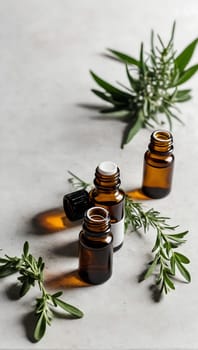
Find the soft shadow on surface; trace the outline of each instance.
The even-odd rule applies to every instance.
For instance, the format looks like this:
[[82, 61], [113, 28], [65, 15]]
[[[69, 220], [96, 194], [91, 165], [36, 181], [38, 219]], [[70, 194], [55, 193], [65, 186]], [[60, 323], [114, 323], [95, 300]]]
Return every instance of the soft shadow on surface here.
[[78, 103], [77, 106], [85, 109], [99, 111], [102, 109], [106, 108], [106, 105], [102, 105], [89, 103]]
[[163, 295], [160, 290], [158, 286], [156, 284], [152, 284], [151, 286], [150, 284], [149, 290], [150, 288], [152, 300], [155, 302], [160, 302], [162, 299]]
[[62, 207], [57, 207], [59, 208], [53, 208], [39, 213], [32, 218], [32, 223], [35, 233], [39, 235], [44, 234], [49, 234], [65, 230], [74, 226], [79, 223], [74, 223], [72, 222], [67, 218], [65, 213]]
[[79, 275], [78, 270], [75, 270], [68, 273], [59, 275], [59, 276], [52, 277], [48, 279], [46, 279], [45, 284], [47, 288], [53, 289], [57, 289], [61, 288], [64, 289], [68, 289], [77, 288], [86, 287], [90, 286], [90, 284], [82, 280], [80, 276]]
[[69, 257], [73, 258], [74, 257], [78, 257], [78, 249], [79, 245], [78, 240], [70, 242], [68, 244], [59, 246], [58, 247], [54, 247], [51, 249], [50, 250], [52, 253], [53, 254], [60, 256]]
[[127, 113], [126, 115], [126, 112], [122, 113], [120, 111], [114, 112], [108, 110], [112, 108], [112, 106], [104, 105], [93, 104], [85, 103], [78, 103], [77, 106], [88, 110], [92, 110], [100, 113], [94, 116], [93, 114], [91, 117], [91, 119], [102, 120], [106, 120], [111, 121], [109, 120], [117, 121], [115, 120], [120, 121], [126, 123], [130, 122], [131, 118], [129, 114]]
[[121, 61], [117, 58], [114, 56], [112, 56], [114, 55], [110, 53], [112, 52], [107, 53], [103, 52], [105, 53], [101, 53], [100, 56], [102, 56], [102, 57], [110, 59], [118, 62], [121, 63]]
[[20, 299], [20, 294], [21, 284], [17, 283], [12, 283], [14, 284], [9, 285], [5, 292], [7, 297], [10, 300], [14, 300], [12, 301]]
[[[154, 283], [148, 287], [150, 292], [151, 292], [151, 299], [155, 302], [160, 302], [162, 298], [162, 293], [161, 293], [159, 288], [157, 284]], [[144, 281], [145, 280], [144, 277], [147, 271], [148, 267], [144, 269], [137, 277], [138, 283], [140, 283]]]
[[[38, 342], [34, 337], [34, 331], [36, 326], [37, 318], [34, 311], [32, 311], [28, 313], [22, 318], [22, 323], [25, 329], [26, 336], [30, 342], [34, 343]], [[78, 318], [68, 313], [59, 311], [54, 308], [53, 309], [53, 313], [56, 318], [60, 319], [69, 320], [74, 320]], [[47, 331], [50, 331], [50, 328], [46, 327], [48, 328]]]
[[151, 200], [151, 198], [147, 196], [143, 193], [141, 188], [137, 188], [131, 191], [127, 191], [126, 193], [128, 197], [134, 200]]

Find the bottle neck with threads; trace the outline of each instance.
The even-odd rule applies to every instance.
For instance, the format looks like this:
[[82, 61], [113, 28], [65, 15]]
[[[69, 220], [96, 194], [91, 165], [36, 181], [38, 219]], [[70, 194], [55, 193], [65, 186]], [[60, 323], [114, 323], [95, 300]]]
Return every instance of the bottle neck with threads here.
[[101, 207], [90, 207], [92, 208], [88, 209], [85, 215], [84, 219], [83, 228], [89, 238], [99, 238], [107, 235], [110, 231], [110, 219], [109, 212], [105, 209]]
[[161, 130], [155, 130], [151, 135], [151, 137], [149, 147], [150, 152], [155, 153], [157, 153], [163, 155], [167, 155], [172, 153], [173, 151], [173, 139], [172, 135], [169, 131]]
[[119, 169], [115, 163], [109, 161], [105, 161], [105, 162], [100, 163], [96, 169], [95, 175], [94, 184], [97, 189], [105, 192], [118, 190], [120, 185], [120, 173]]

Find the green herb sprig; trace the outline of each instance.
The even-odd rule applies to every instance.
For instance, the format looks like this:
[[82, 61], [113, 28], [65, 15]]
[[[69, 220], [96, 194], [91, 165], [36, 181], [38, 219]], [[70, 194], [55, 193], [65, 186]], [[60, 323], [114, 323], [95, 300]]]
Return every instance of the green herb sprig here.
[[37, 259], [31, 254], [29, 252], [29, 244], [26, 240], [23, 247], [23, 252], [21, 257], [12, 257], [7, 255], [6, 254], [4, 258], [0, 258], [0, 278], [8, 276], [17, 272], [19, 273], [18, 281], [20, 281], [21, 285], [19, 295], [22, 298], [37, 281], [37, 283], [41, 293], [40, 297], [36, 299], [35, 316], [36, 314], [36, 323], [34, 333], [34, 340], [39, 341], [44, 335], [46, 330], [46, 326], [51, 324], [53, 318], [55, 314], [54, 310], [59, 306], [63, 310], [71, 315], [75, 318], [79, 318], [83, 317], [83, 313], [77, 308], [71, 305], [66, 303], [58, 297], [62, 296], [62, 292], [60, 291], [54, 294], [49, 294], [46, 290], [44, 286], [44, 280], [43, 273], [45, 265], [41, 256]]
[[92, 92], [111, 106], [101, 109], [101, 113], [123, 119], [127, 124], [123, 137], [121, 147], [130, 142], [137, 132], [142, 128], [147, 127], [156, 128], [156, 125], [160, 125], [164, 124], [164, 120], [158, 116], [165, 115], [170, 131], [172, 128], [172, 120], [176, 119], [181, 122], [177, 114], [178, 110], [177, 104], [191, 99], [191, 89], [179, 89], [180, 86], [188, 81], [198, 70], [198, 64], [188, 67], [198, 42], [198, 37], [193, 41], [177, 56], [174, 46], [175, 21], [174, 21], [170, 38], [166, 46], [158, 34], [158, 45], [156, 46], [154, 40], [154, 31], [151, 32], [151, 48], [148, 54], [144, 54], [144, 46], [142, 42], [140, 49], [139, 60], [122, 52], [110, 49], [108, 50], [112, 57], [124, 63], [126, 67], [126, 73], [129, 84], [127, 87], [120, 83], [121, 89], [107, 82], [91, 71], [91, 75], [94, 80], [102, 90], [92, 89]]
[[176, 268], [188, 283], [192, 280], [190, 274], [184, 265], [189, 264], [190, 260], [184, 255], [175, 251], [181, 244], [185, 243], [184, 237], [187, 235], [188, 231], [186, 231], [172, 234], [178, 226], [173, 226], [169, 225], [168, 220], [171, 218], [161, 216], [159, 212], [153, 209], [154, 208], [145, 211], [141, 203], [135, 202], [126, 195], [125, 208], [125, 229], [127, 230], [130, 228], [136, 231], [142, 228], [146, 234], [152, 226], [155, 230], [156, 234], [156, 238], [152, 253], [155, 253], [154, 259], [148, 264], [148, 267], [143, 276], [146, 279], [155, 273], [156, 275], [156, 284], [159, 288], [160, 293], [164, 292], [167, 294], [171, 289], [175, 289], [174, 281], [176, 274]]
[[[153, 209], [154, 208], [145, 211], [143, 207], [142, 203], [134, 201], [126, 195], [125, 202], [125, 232], [130, 231], [137, 231], [141, 229], [146, 233], [152, 228], [156, 231], [156, 238], [152, 253], [155, 253], [153, 260], [148, 263], [148, 266], [141, 279], [145, 280], [152, 275], [155, 275], [155, 283], [161, 296], [163, 292], [166, 294], [171, 290], [175, 289], [174, 281], [176, 276], [176, 272], [179, 271], [188, 284], [191, 280], [191, 277], [189, 272], [184, 265], [189, 264], [190, 260], [184, 255], [174, 250], [187, 241], [183, 238], [187, 235], [188, 231], [181, 232], [172, 234], [179, 227], [169, 225], [168, 220], [171, 218], [161, 216], [159, 212]], [[70, 172], [68, 173], [74, 177], [78, 188], [84, 189], [91, 185]], [[73, 184], [72, 177], [67, 180]]]

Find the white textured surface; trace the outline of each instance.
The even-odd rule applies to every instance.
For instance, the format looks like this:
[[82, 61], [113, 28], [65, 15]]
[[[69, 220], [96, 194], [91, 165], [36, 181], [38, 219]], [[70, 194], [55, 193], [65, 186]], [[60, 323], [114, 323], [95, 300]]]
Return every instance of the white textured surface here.
[[[89, 90], [95, 86], [88, 73], [89, 68], [112, 82], [123, 79], [124, 67], [101, 56], [105, 48], [110, 47], [137, 55], [141, 40], [149, 44], [151, 27], [167, 39], [173, 20], [177, 21], [175, 44], [179, 51], [197, 36], [198, 10], [197, 0], [144, 0], [99, 0], [53, 0], [0, 0], [0, 78], [1, 113], [0, 144], [1, 161], [0, 184], [1, 195], [0, 208], [2, 254], [18, 255], [25, 240], [29, 240], [33, 254], [42, 255], [46, 261], [47, 277], [56, 276], [56, 287], [64, 290], [64, 299], [85, 311], [85, 317], [80, 320], [55, 319], [41, 342], [34, 345], [27, 339], [23, 319], [31, 309], [36, 290], [20, 301], [10, 301], [6, 292], [15, 279], [11, 277], [1, 281], [0, 300], [0, 349], [77, 349], [96, 350], [115, 349], [198, 349], [198, 260], [197, 251], [198, 241], [197, 228], [198, 130], [198, 81], [195, 77], [188, 85], [193, 88], [194, 99], [182, 106], [184, 125], [174, 124], [174, 134], [176, 162], [173, 189], [170, 195], [162, 200], [146, 202], [147, 207], [154, 207], [165, 215], [172, 217], [175, 224], [180, 224], [182, 229], [190, 229], [187, 244], [182, 248], [191, 261], [192, 284], [176, 283], [176, 290], [157, 304], [152, 301], [149, 289], [151, 280], [138, 285], [137, 276], [142, 270], [152, 246], [154, 236], [127, 235], [122, 249], [114, 255], [114, 276], [104, 285], [86, 288], [67, 288], [60, 276], [78, 268], [78, 260], [70, 249], [77, 238], [80, 227], [75, 225], [65, 230], [52, 234], [43, 234], [42, 229], [36, 233], [32, 226], [32, 218], [44, 211], [61, 206], [63, 194], [72, 190], [66, 180], [68, 168], [89, 182], [93, 177], [95, 168], [102, 160], [111, 159], [121, 168], [123, 189], [131, 190], [141, 185], [143, 155], [151, 135], [148, 130], [142, 130], [123, 151], [119, 147], [124, 125], [117, 121], [105, 121], [93, 110], [80, 107], [82, 103], [101, 103]], [[197, 53], [193, 61], [197, 61]]]

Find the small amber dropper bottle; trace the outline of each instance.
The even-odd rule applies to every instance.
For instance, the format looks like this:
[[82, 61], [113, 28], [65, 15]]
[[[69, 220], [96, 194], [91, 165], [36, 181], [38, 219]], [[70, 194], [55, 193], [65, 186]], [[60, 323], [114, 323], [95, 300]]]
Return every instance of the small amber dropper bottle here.
[[99, 284], [104, 282], [109, 279], [112, 273], [113, 247], [112, 243], [113, 239], [112, 235], [110, 231], [110, 217], [108, 212], [106, 209], [99, 207], [95, 207], [88, 209], [84, 217], [83, 229], [80, 233], [79, 238], [79, 274], [83, 280], [91, 284]]
[[111, 231], [113, 235], [113, 245], [114, 251], [118, 250], [122, 246], [124, 238], [124, 201], [125, 195], [123, 191], [119, 188], [121, 183], [120, 178], [120, 172], [118, 166], [114, 162], [110, 161], [104, 161], [98, 165], [96, 169], [94, 182], [95, 188], [89, 192], [90, 204], [93, 206], [100, 206], [108, 210], [110, 215], [111, 223]]
[[174, 159], [173, 150], [173, 139], [172, 135], [169, 131], [163, 130], [156, 130], [151, 134], [151, 138], [150, 143], [148, 149], [145, 154], [144, 161], [144, 165], [143, 180], [142, 189], [143, 193], [152, 198], [162, 198], [169, 194], [171, 189], [173, 170]]

